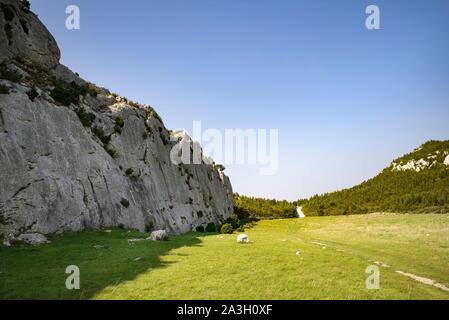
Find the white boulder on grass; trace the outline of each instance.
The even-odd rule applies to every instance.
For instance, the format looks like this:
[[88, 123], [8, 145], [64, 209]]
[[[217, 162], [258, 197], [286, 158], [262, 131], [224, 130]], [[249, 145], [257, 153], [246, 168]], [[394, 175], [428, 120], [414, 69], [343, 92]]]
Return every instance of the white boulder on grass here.
[[148, 240], [155, 241], [167, 241], [169, 237], [167, 232], [164, 230], [155, 230], [157, 231], [153, 231], [148, 239]]
[[448, 166], [449, 166], [449, 155], [447, 156], [446, 157], [444, 161], [444, 164]]
[[237, 242], [240, 243], [249, 243], [250, 241], [248, 235], [244, 234], [241, 234], [237, 236]]

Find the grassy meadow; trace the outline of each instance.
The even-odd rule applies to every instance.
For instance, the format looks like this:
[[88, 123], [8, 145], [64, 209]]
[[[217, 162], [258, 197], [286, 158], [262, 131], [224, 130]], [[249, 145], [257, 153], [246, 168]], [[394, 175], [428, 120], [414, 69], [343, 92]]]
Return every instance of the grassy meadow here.
[[[356, 216], [311, 217], [301, 220], [293, 219], [261, 221], [252, 229], [246, 231], [251, 240], [251, 244], [236, 244], [236, 234], [229, 235], [194, 233], [173, 237], [168, 242], [154, 242], [144, 241], [129, 245], [127, 239], [145, 237], [145, 234], [116, 229], [109, 233], [100, 231], [50, 237], [53, 243], [36, 247], [22, 245], [11, 247], [0, 247], [0, 299], [364, 299], [449, 299], [449, 293], [433, 286], [421, 283], [396, 272], [400, 271], [432, 279], [449, 288], [449, 214], [372, 214]], [[65, 288], [65, 270], [68, 265], [77, 265], [81, 272], [81, 289], [70, 291]], [[381, 278], [379, 290], [369, 290], [365, 288], [366, 268], [376, 262], [380, 265]], [[93, 248], [100, 245], [104, 248]]]

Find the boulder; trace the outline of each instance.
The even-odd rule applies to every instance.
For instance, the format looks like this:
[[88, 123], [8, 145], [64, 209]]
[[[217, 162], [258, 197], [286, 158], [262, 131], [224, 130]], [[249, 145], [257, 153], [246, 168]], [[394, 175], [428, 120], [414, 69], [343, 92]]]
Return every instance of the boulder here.
[[148, 239], [148, 240], [155, 241], [167, 241], [169, 237], [167, 232], [164, 230], [156, 230], [158, 231], [153, 231]]
[[27, 233], [25, 234], [21, 234], [14, 240], [23, 241], [28, 244], [35, 245], [50, 243], [50, 242], [44, 235], [37, 233]]
[[237, 237], [237, 242], [240, 243], [249, 243], [250, 241], [248, 235], [244, 234], [239, 234]]

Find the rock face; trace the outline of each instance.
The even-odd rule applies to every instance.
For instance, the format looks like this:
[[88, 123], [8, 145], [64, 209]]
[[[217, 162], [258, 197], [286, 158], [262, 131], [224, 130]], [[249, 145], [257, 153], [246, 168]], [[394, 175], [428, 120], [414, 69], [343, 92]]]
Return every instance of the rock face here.
[[[449, 163], [449, 151], [442, 151], [438, 150], [433, 152], [432, 152], [425, 155], [424, 158], [418, 159], [412, 159], [405, 162], [404, 161], [392, 162], [392, 171], [414, 171], [419, 172], [423, 170], [437, 166], [442, 164], [447, 166]], [[420, 149], [416, 150], [420, 152]]]
[[210, 222], [221, 223], [233, 212], [232, 189], [229, 179], [224, 175], [222, 166], [206, 161], [201, 164], [172, 164], [170, 152], [179, 139], [166, 129], [161, 119], [151, 107], [133, 102], [87, 82], [59, 63], [59, 50], [52, 36], [22, 1], [0, 0], [0, 85], [10, 93], [0, 94], [0, 238], [33, 233], [47, 234], [118, 226], [142, 230], [155, 228], [166, 230], [170, 233], [183, 233]]

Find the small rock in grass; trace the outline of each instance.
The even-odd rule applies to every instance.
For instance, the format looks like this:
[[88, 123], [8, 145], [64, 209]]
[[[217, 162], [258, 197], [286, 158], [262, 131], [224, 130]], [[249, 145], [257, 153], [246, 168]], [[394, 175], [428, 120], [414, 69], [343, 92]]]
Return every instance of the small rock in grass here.
[[240, 234], [239, 236], [238, 234], [237, 241], [239, 243], [249, 243], [250, 241], [248, 235], [244, 234]]
[[113, 231], [111, 230], [104, 230], [105, 233], [111, 233]]
[[141, 257], [137, 257], [133, 260], [137, 262], [141, 260], [143, 259]]
[[96, 250], [100, 250], [106, 248], [102, 245], [95, 245], [93, 246]]
[[44, 235], [37, 233], [29, 233], [27, 234], [22, 234], [16, 238], [17, 240], [26, 242], [28, 244], [35, 245], [51, 243], [50, 242]]
[[297, 256], [301, 256], [301, 252], [299, 251], [297, 251], [296, 254]]
[[137, 238], [135, 239], [128, 239], [128, 243], [129, 245], [133, 245], [137, 242], [143, 241], [146, 239], [141, 238]]
[[169, 238], [168, 233], [164, 230], [156, 230], [151, 233], [149, 238], [147, 238], [147, 240], [156, 241], [167, 241]]

